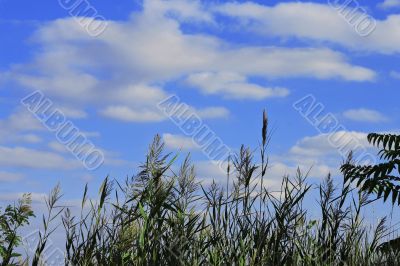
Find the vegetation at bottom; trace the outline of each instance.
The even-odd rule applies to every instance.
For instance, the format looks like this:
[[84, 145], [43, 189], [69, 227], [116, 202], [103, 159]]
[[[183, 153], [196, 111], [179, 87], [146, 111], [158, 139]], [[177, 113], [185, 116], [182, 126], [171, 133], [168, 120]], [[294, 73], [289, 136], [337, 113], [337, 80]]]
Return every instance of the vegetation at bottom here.
[[[61, 191], [58, 185], [45, 201], [49, 212], [43, 217], [43, 225], [34, 255], [27, 257], [18, 253], [22, 238], [20, 234], [21, 228], [28, 225], [33, 213], [29, 194], [23, 196], [19, 202], [0, 211], [0, 265], [47, 265], [51, 263], [45, 255], [48, 244], [54, 231], [58, 226], [65, 231], [65, 257], [61, 263], [67, 265], [278, 265], [400, 265], [400, 251], [398, 239], [387, 240], [390, 233], [385, 216], [374, 224], [363, 217], [363, 210], [375, 200], [389, 200], [395, 210], [400, 200], [399, 172], [400, 158], [400, 136], [377, 134], [370, 134], [368, 140], [381, 149], [377, 158], [379, 163], [372, 165], [357, 165], [350, 155], [341, 168], [344, 182], [335, 183], [329, 175], [316, 187], [308, 183], [307, 174], [298, 170], [295, 177], [284, 176], [279, 191], [272, 191], [268, 184], [268, 144], [270, 140], [267, 117], [264, 112], [260, 147], [254, 151], [249, 148], [242, 146], [238, 154], [231, 156], [226, 168], [226, 181], [204, 185], [197, 182], [196, 169], [191, 163], [189, 156], [177, 167], [177, 156], [166, 154], [160, 137], [156, 136], [137, 175], [126, 179], [123, 183], [106, 178], [99, 189], [99, 197], [95, 200], [88, 199], [88, 186], [83, 189], [80, 214], [75, 214], [70, 208], [59, 206]], [[311, 193], [319, 195], [312, 206], [305, 204], [305, 197]], [[318, 215], [311, 215], [309, 210], [318, 211]]]

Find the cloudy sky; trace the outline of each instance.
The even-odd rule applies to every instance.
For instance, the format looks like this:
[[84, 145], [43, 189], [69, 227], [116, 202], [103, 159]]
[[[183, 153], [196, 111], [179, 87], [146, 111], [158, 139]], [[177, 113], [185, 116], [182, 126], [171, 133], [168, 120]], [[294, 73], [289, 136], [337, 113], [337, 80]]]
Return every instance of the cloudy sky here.
[[[34, 201], [40, 201], [43, 195], [58, 183], [62, 186], [65, 200], [73, 201], [79, 198], [87, 181], [94, 192], [106, 175], [119, 180], [135, 174], [154, 135], [160, 134], [170, 152], [179, 151], [182, 157], [190, 151], [200, 179], [207, 183], [213, 178], [224, 182], [223, 175], [201, 148], [157, 107], [159, 102], [175, 94], [227, 146], [236, 151], [244, 143], [256, 149], [260, 140], [262, 109], [267, 109], [271, 131], [269, 183], [274, 188], [284, 174], [292, 174], [298, 165], [305, 171], [312, 167], [309, 179], [319, 181], [331, 172], [337, 180], [342, 180], [337, 169], [347, 151], [346, 143], [357, 143], [350, 147], [364, 152], [369, 149], [366, 139], [368, 132], [398, 132], [400, 69], [400, 0], [351, 2], [347, 8], [340, 7], [345, 1], [198, 1], [184, 0], [64, 1], [48, 0], [38, 1], [0, 0], [0, 206], [15, 199], [24, 192], [32, 192]], [[40, 118], [33, 115], [21, 100], [38, 90], [42, 96], [85, 136], [104, 156], [104, 163], [94, 170], [88, 170], [57, 137], [56, 133], [45, 126]], [[340, 143], [332, 143], [332, 139], [340, 139]]]

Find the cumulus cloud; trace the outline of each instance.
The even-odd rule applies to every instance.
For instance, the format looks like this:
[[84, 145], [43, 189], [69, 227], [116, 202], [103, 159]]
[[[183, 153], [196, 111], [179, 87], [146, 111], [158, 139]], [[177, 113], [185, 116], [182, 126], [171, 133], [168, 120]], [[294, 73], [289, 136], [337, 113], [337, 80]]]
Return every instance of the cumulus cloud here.
[[59, 153], [67, 153], [69, 152], [65, 145], [62, 144], [56, 141], [50, 141], [52, 142], [48, 143], [48, 147], [54, 151], [55, 151]]
[[303, 138], [297, 141], [288, 151], [281, 154], [272, 154], [269, 159], [269, 166], [267, 172], [267, 179], [271, 179], [272, 183], [270, 184], [271, 188], [279, 188], [282, 177], [287, 175], [291, 177], [296, 177], [298, 168], [303, 176], [307, 175], [307, 177], [313, 180], [324, 179], [330, 174], [336, 178], [341, 176], [340, 168], [341, 164], [351, 150], [354, 152], [354, 157], [359, 164], [367, 161], [371, 163], [370, 155], [374, 157], [376, 153], [373, 149], [373, 146], [368, 143], [367, 138], [368, 133], [353, 131], [340, 131], [330, 134], [321, 134]]
[[[265, 184], [269, 189], [274, 190], [279, 189], [283, 177], [287, 175], [291, 177], [295, 177], [298, 169], [304, 175], [312, 179], [324, 179], [330, 174], [334, 177], [341, 177], [340, 166], [350, 151], [354, 151], [355, 159], [361, 159], [356, 163], [361, 163], [372, 158], [367, 157], [372, 154], [375, 157], [376, 152], [373, 150], [373, 146], [367, 140], [367, 133], [355, 131], [346, 131], [342, 130], [329, 134], [320, 134], [303, 138], [296, 142], [288, 151], [281, 154], [274, 154], [270, 156], [266, 180], [269, 180]], [[226, 184], [227, 178], [226, 172], [227, 162], [223, 162], [221, 168], [218, 163], [210, 161], [197, 161], [195, 163], [197, 176], [203, 184], [208, 185], [214, 181], [219, 184]], [[259, 174], [257, 171], [255, 177], [255, 182], [259, 181]], [[230, 177], [234, 178], [234, 174]]]
[[400, 7], [400, 0], [384, 0], [383, 2], [378, 4], [378, 8], [379, 7], [383, 9], [387, 9], [396, 8]]
[[136, 110], [130, 107], [126, 106], [110, 106], [100, 112], [103, 116], [123, 121], [128, 122], [158, 122], [164, 120], [165, 118], [161, 113], [155, 110], [154, 111], [148, 110]]
[[32, 132], [42, 131], [44, 129], [40, 122], [30, 113], [26, 109], [18, 108], [7, 117], [1, 120], [0, 121], [0, 143], [13, 142], [36, 143], [42, 142], [41, 138]]
[[[218, 184], [226, 184], [227, 180], [227, 172], [223, 169], [226, 169], [227, 165], [227, 162], [207, 161], [196, 161], [195, 163], [194, 161], [196, 175], [197, 179], [201, 182], [201, 184], [205, 186], [210, 185], [214, 182]], [[220, 167], [221, 163], [224, 167]]]
[[[0, 201], [13, 202], [14, 202], [22, 198], [24, 194], [29, 193], [27, 192], [17, 192], [13, 193], [1, 193], [0, 197]], [[35, 193], [29, 192], [31, 198], [33, 203], [36, 203], [43, 204], [45, 199], [48, 196], [44, 193]]]
[[[104, 165], [113, 166], [131, 165], [130, 164], [130, 163], [122, 159], [120, 159], [120, 155], [119, 153], [108, 150], [102, 149], [104, 148], [97, 147], [98, 150], [101, 151], [104, 156], [105, 156]], [[47, 145], [51, 150], [59, 154], [71, 154], [71, 150], [70, 152], [67, 147], [59, 142], [55, 141], [50, 141]], [[86, 145], [81, 148], [81, 151], [85, 153], [85, 152], [89, 152], [90, 148], [90, 146]], [[84, 133], [85, 136], [89, 136], [91, 134]]]
[[285, 176], [294, 177], [297, 175], [298, 169], [303, 176], [307, 176], [307, 178], [318, 179], [322, 179], [326, 178], [328, 174], [335, 174], [338, 172], [334, 168], [323, 163], [312, 163], [301, 161], [292, 160], [294, 161], [288, 161], [284, 163], [276, 161], [274, 161], [272, 156], [272, 160], [269, 167], [267, 171], [267, 179], [271, 178], [278, 181], [277, 185], [280, 185], [281, 180]]
[[351, 109], [344, 112], [343, 114], [345, 118], [355, 121], [376, 123], [389, 121], [387, 117], [381, 113], [375, 110], [365, 109], [366, 108], [362, 108], [358, 109]]
[[180, 135], [165, 133], [162, 137], [166, 147], [171, 149], [178, 150], [182, 149], [183, 150], [196, 150], [200, 148], [199, 146], [195, 144], [192, 138], [181, 135]]
[[329, 134], [321, 134], [314, 136], [310, 137], [306, 137], [297, 142], [297, 144], [292, 147], [289, 154], [300, 156], [315, 158], [327, 156], [340, 156], [339, 150], [342, 154], [346, 154], [352, 150], [355, 150], [365, 148], [371, 148], [372, 146], [368, 143], [367, 138], [368, 133], [353, 131], [339, 131]]
[[285, 88], [268, 88], [255, 84], [249, 83], [245, 76], [234, 73], [228, 73], [224, 72], [220, 73], [203, 72], [201, 73], [191, 74], [187, 79], [188, 84], [198, 88], [205, 94], [221, 94], [228, 98], [249, 99], [260, 100], [271, 97], [284, 97], [289, 94], [289, 90]]
[[[159, 109], [150, 110], [145, 109], [141, 110], [136, 110], [130, 107], [126, 106], [110, 106], [105, 109], [100, 111], [103, 116], [127, 122], [158, 122], [166, 120], [167, 118]], [[226, 118], [229, 114], [229, 110], [223, 107], [209, 107], [202, 109], [197, 109], [193, 107], [189, 109], [194, 113], [195, 113], [201, 118], [205, 119]]]
[[18, 167], [40, 169], [54, 169], [58, 170], [61, 169], [66, 170], [75, 169], [83, 167], [78, 160], [68, 160], [61, 156], [56, 153], [44, 151], [22, 147], [11, 147], [0, 146], [0, 166], [11, 167]]
[[[263, 186], [271, 192], [277, 192], [280, 190], [283, 177], [288, 176], [293, 179], [297, 174], [298, 168], [303, 175], [308, 174], [308, 178], [319, 179], [325, 178], [329, 173], [333, 173], [334, 170], [326, 165], [297, 165], [290, 162], [283, 163], [281, 159], [277, 160], [275, 157], [271, 157], [271, 160], [268, 166], [265, 177], [263, 181]], [[224, 187], [228, 181], [226, 168], [227, 166], [227, 162], [222, 163], [223, 167], [219, 167], [220, 162], [206, 161], [197, 161], [194, 163], [197, 180], [204, 186], [209, 186], [214, 182]], [[261, 179], [259, 169], [254, 174], [251, 185], [256, 185], [258, 190], [261, 186]], [[237, 181], [233, 167], [231, 164], [231, 173], [229, 182], [231, 185], [233, 181]]]
[[290, 166], [299, 166], [304, 172], [311, 168], [310, 177], [322, 178], [326, 177], [329, 172], [334, 176], [340, 176], [340, 165], [346, 158], [351, 150], [354, 152], [354, 159], [360, 164], [367, 162], [372, 163], [376, 153], [373, 149], [373, 147], [367, 140], [367, 133], [355, 131], [343, 131], [337, 131], [330, 134], [320, 134], [300, 139], [296, 144], [292, 146], [286, 154], [273, 157], [275, 161], [283, 162]]
[[[32, 39], [40, 48], [30, 62], [13, 66], [4, 76], [17, 82], [26, 88], [41, 89], [47, 95], [65, 105], [64, 111], [74, 117], [83, 118], [87, 115], [83, 109], [93, 107], [100, 113], [108, 117], [125, 121], [140, 122], [145, 121], [156, 122], [162, 120], [155, 107], [157, 102], [168, 93], [167, 84], [180, 79], [192, 81], [203, 93], [219, 95], [226, 98], [259, 100], [269, 97], [282, 97], [288, 94], [288, 89], [268, 86], [267, 81], [272, 78], [281, 78], [304, 77], [323, 79], [336, 78], [353, 81], [367, 81], [375, 79], [375, 72], [368, 68], [351, 64], [343, 54], [324, 48], [289, 48], [262, 46], [239, 46], [208, 33], [188, 33], [182, 30], [182, 23], [218, 23], [212, 19], [211, 5], [204, 5], [197, 1], [144, 1], [143, 10], [133, 13], [128, 21], [108, 21], [107, 30], [96, 38], [90, 37], [73, 18], [60, 19], [49, 22], [38, 28]], [[267, 85], [261, 85], [248, 81], [254, 77], [259, 77], [265, 80]], [[210, 106], [192, 106], [197, 109], [204, 109]], [[64, 103], [74, 103], [73, 108]], [[225, 114], [217, 117], [224, 118]]]
[[400, 79], [400, 72], [396, 71], [391, 71], [390, 74], [391, 77], [395, 79]]
[[[270, 36], [276, 36], [284, 38], [291, 37], [295, 38], [334, 43], [355, 50], [376, 52], [387, 54], [400, 53], [400, 15], [390, 15], [384, 19], [371, 18], [372, 26], [375, 22], [376, 26], [372, 32], [367, 36], [360, 36], [355, 29], [344, 17], [340, 8], [336, 8], [327, 4], [295, 2], [280, 3], [274, 6], [270, 6], [249, 2], [241, 3], [233, 2], [220, 5], [214, 9], [220, 14], [240, 19], [242, 22], [241, 30], [246, 29], [250, 29], [263, 35]], [[350, 18], [358, 18], [367, 12], [359, 7], [352, 12]], [[386, 5], [393, 6], [397, 1], [386, 1]]]
[[20, 108], [19, 107], [16, 111], [11, 114], [10, 115], [7, 119], [3, 120], [0, 121], [1, 124], [2, 122], [2, 127], [7, 128], [11, 128], [20, 131], [34, 131], [43, 130], [43, 127], [39, 121], [28, 111], [24, 109]]
[[19, 181], [23, 179], [23, 175], [19, 173], [15, 173], [3, 171], [0, 171], [0, 181], [3, 182], [14, 182]]
[[177, 0], [161, 1], [155, 0], [157, 1], [145, 1], [144, 4], [145, 10], [151, 10], [152, 16], [157, 15], [162, 16], [166, 13], [171, 16], [174, 16], [181, 21], [189, 21], [202, 22], [215, 23], [212, 14], [202, 5], [201, 1], [197, 0], [192, 1], [182, 0]]
[[226, 118], [230, 115], [230, 111], [227, 109], [223, 107], [205, 107], [207, 108], [199, 109], [195, 109], [194, 112], [201, 118], [206, 119], [225, 118]]
[[[299, 168], [302, 175], [314, 180], [323, 179], [330, 174], [334, 177], [341, 177], [340, 165], [350, 151], [354, 151], [355, 158], [368, 159], [364, 154], [375, 154], [372, 145], [368, 143], [367, 137], [368, 133], [353, 131], [338, 131], [331, 134], [321, 134], [302, 138], [286, 152], [279, 155], [271, 155], [269, 159], [269, 163], [264, 184], [271, 191], [278, 191], [280, 187], [283, 176], [295, 177]], [[197, 161], [195, 163], [196, 175], [203, 185], [210, 185], [213, 181], [221, 185], [226, 184], [227, 180], [227, 162]], [[254, 182], [260, 182], [259, 170], [255, 172]], [[184, 143], [185, 139], [180, 139], [173, 143]], [[231, 174], [231, 181], [235, 178], [235, 174]], [[230, 170], [233, 171], [233, 165]]]
[[57, 109], [59, 109], [67, 118], [72, 119], [80, 119], [87, 118], [88, 116], [88, 115], [85, 111], [75, 107], [67, 106], [58, 106]]

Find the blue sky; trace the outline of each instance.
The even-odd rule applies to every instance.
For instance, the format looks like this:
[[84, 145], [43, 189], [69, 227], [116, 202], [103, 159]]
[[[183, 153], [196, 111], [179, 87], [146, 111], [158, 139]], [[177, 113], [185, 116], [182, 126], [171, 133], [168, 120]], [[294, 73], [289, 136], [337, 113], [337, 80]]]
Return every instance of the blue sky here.
[[[259, 142], [262, 110], [267, 109], [273, 135], [269, 150], [270, 158], [269, 185], [275, 189], [283, 174], [293, 174], [296, 167], [306, 170], [312, 166], [310, 180], [318, 182], [330, 171], [339, 182], [338, 167], [343, 158], [336, 148], [328, 142], [329, 135], [322, 135], [292, 105], [309, 94], [325, 107], [322, 114], [332, 113], [344, 130], [334, 133], [370, 148], [365, 139], [368, 132], [397, 132], [399, 121], [398, 87], [400, 83], [400, 1], [353, 1], [348, 8], [373, 26], [367, 36], [360, 31], [361, 25], [344, 16], [340, 5], [346, 1], [336, 1], [339, 6], [331, 6], [327, 1], [304, 2], [300, 1], [196, 1], [182, 0], [160, 1], [97, 1], [81, 2], [92, 7], [89, 17], [77, 17], [77, 9], [64, 9], [65, 5], [78, 1], [40, 1], [0, 0], [0, 199], [3, 206], [25, 192], [31, 192], [38, 209], [43, 195], [58, 183], [62, 186], [65, 200], [71, 202], [80, 198], [85, 183], [89, 182], [93, 194], [106, 175], [119, 180], [137, 173], [137, 165], [144, 161], [147, 148], [155, 134], [163, 136], [169, 151], [191, 152], [199, 178], [205, 182], [211, 178], [223, 181], [223, 175], [191, 140], [157, 108], [157, 103], [171, 95], [177, 95], [234, 151], [244, 144], [256, 148]], [[20, 102], [23, 98], [39, 89], [105, 156], [104, 164], [94, 171], [87, 170]], [[96, 22], [101, 31], [90, 30]]]

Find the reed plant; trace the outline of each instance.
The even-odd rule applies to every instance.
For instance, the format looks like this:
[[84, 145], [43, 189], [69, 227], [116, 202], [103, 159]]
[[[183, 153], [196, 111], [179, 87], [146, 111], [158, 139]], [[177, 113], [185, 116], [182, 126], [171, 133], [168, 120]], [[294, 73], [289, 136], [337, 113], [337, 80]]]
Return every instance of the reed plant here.
[[[48, 201], [49, 215], [44, 218], [44, 232], [41, 236], [33, 262], [34, 266], [39, 262], [47, 240], [54, 229], [50, 224], [60, 215], [65, 232], [65, 265], [282, 265], [400, 265], [400, 255], [396, 249], [382, 249], [382, 243], [389, 230], [384, 216], [374, 227], [363, 218], [363, 210], [372, 203], [367, 193], [357, 190], [348, 182], [335, 183], [329, 174], [319, 185], [308, 184], [308, 174], [298, 170], [294, 177], [283, 176], [279, 191], [273, 191], [268, 185], [268, 144], [270, 140], [267, 116], [264, 112], [260, 146], [255, 151], [243, 145], [237, 154], [231, 156], [226, 169], [226, 181], [217, 180], [208, 185], [197, 182], [196, 170], [188, 155], [177, 168], [177, 156], [166, 153], [160, 137], [156, 136], [137, 175], [120, 182], [106, 178], [100, 187], [98, 199], [89, 199], [87, 185], [83, 191], [80, 215], [73, 215], [70, 208], [57, 206], [60, 196], [59, 187], [52, 192]], [[318, 199], [312, 207], [305, 205], [306, 196], [318, 194]], [[10, 252], [2, 249], [0, 254], [4, 265], [10, 263]], [[6, 238], [3, 230], [0, 244], [11, 243]], [[320, 215], [312, 216], [310, 212], [316, 205]], [[22, 219], [20, 225], [26, 223], [27, 219]], [[1, 229], [7, 228], [3, 223]]]

